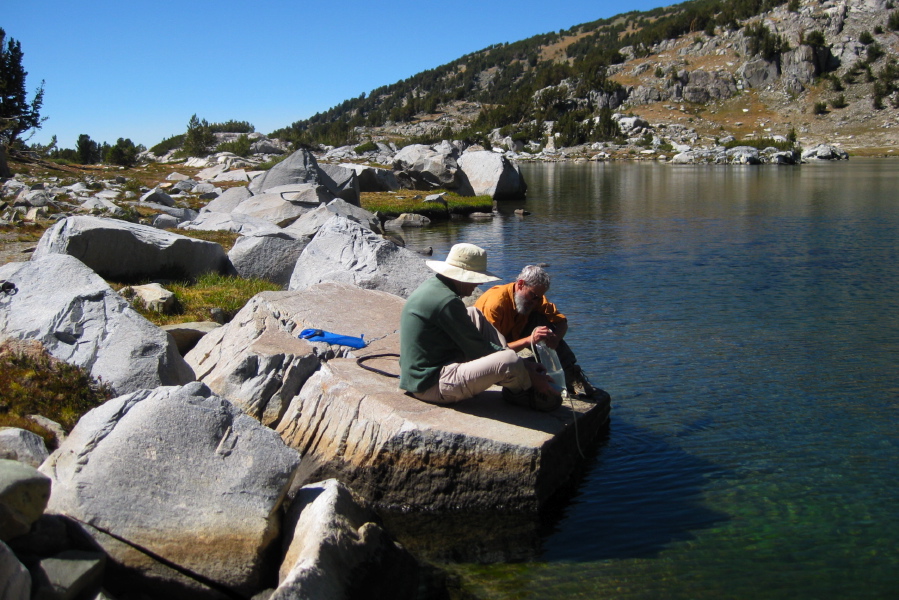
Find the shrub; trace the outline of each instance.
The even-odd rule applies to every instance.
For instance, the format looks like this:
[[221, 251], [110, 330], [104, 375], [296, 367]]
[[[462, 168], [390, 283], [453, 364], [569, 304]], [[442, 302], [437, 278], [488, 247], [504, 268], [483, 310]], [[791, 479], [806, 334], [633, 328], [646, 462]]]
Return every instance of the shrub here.
[[28, 415], [39, 414], [60, 424], [69, 431], [84, 413], [113, 397], [113, 391], [108, 385], [93, 379], [84, 369], [53, 358], [40, 346], [8, 341], [0, 345], [0, 426], [12, 426], [29, 430], [42, 436], [50, 449], [55, 449], [55, 438], [53, 434], [28, 419]]
[[183, 145], [186, 134], [178, 134], [162, 140], [161, 142], [150, 148], [150, 151], [157, 156], [161, 156], [174, 149], [179, 148]]
[[223, 123], [215, 123], [209, 124], [209, 129], [214, 133], [251, 133], [255, 132], [255, 127], [247, 121], [240, 121], [230, 120]]
[[789, 0], [788, 7], [788, 11], [793, 12], [798, 12], [800, 9], [800, 5], [799, 0]]
[[215, 142], [215, 137], [206, 119], [200, 120], [195, 113], [189, 121], [182, 148], [179, 154], [185, 156], [191, 156], [202, 157], [209, 154], [209, 149]]
[[251, 148], [251, 142], [246, 134], [241, 134], [238, 138], [232, 141], [223, 142], [216, 147], [216, 152], [230, 152], [238, 156], [245, 157], [249, 156]]
[[831, 101], [831, 107], [835, 109], [840, 109], [844, 108], [848, 105], [844, 95], [842, 94]]
[[378, 151], [378, 146], [374, 142], [369, 141], [355, 147], [354, 150], [357, 154], [362, 154], [366, 152], [373, 151]]
[[869, 45], [875, 41], [871, 33], [866, 30], [861, 33], [859, 37], [859, 42], [865, 45]]
[[130, 139], [119, 138], [114, 146], [109, 147], [105, 155], [105, 161], [110, 164], [128, 167], [136, 165], [137, 155], [140, 151]]
[[804, 43], [810, 46], [817, 47], [822, 47], [826, 46], [826, 41], [824, 36], [822, 32], [818, 30], [814, 30], [803, 36]]
[[888, 17], [887, 24], [887, 29], [894, 31], [899, 30], [899, 11], [895, 11], [890, 13]]
[[838, 77], [833, 74], [831, 74], [827, 77], [831, 84], [832, 90], [836, 92], [840, 92], [844, 90], [844, 86]]
[[816, 102], [813, 107], [812, 113], [818, 115], [827, 114], [827, 103], [822, 101], [823, 102]]
[[867, 46], [866, 53], [866, 60], [868, 63], [872, 63], [876, 61], [884, 55], [884, 51], [880, 45], [876, 42]]

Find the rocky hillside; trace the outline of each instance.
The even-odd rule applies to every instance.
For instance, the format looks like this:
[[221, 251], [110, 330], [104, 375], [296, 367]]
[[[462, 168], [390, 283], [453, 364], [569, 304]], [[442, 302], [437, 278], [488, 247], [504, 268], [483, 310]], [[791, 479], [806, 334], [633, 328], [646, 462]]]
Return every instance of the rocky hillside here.
[[288, 139], [333, 145], [403, 139], [425, 141], [458, 136], [492, 146], [515, 143], [530, 150], [579, 146], [626, 137], [611, 124], [611, 112], [639, 116], [669, 137], [674, 144], [712, 144], [731, 135], [737, 139], [795, 135], [804, 147], [827, 141], [856, 154], [890, 154], [899, 143], [899, 68], [895, 67], [899, 46], [899, 10], [893, 11], [892, 0], [795, 0], [771, 8], [746, 2], [692, 2], [644, 13], [635, 12], [512, 44], [496, 46], [374, 92], [274, 133]]

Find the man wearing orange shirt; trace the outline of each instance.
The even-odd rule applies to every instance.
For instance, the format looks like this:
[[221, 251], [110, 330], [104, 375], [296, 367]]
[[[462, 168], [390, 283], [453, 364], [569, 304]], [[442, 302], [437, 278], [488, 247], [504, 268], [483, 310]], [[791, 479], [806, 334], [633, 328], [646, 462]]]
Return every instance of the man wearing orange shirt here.
[[540, 267], [527, 264], [518, 276], [515, 282], [490, 288], [479, 297], [475, 305], [506, 339], [508, 347], [517, 352], [525, 348], [529, 348], [541, 341], [557, 352], [566, 376], [566, 382], [570, 393], [590, 397], [597, 392], [583, 373], [572, 350], [563, 339], [568, 329], [568, 320], [554, 304], [546, 300], [545, 295], [551, 286], [548, 273]]

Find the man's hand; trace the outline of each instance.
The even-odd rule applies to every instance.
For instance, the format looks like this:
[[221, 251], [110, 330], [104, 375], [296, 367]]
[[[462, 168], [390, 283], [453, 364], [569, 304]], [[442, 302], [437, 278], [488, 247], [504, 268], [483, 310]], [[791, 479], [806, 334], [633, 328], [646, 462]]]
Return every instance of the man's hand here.
[[553, 330], [545, 326], [539, 326], [533, 330], [532, 335], [533, 343], [535, 344], [543, 340], [549, 348], [556, 349], [561, 339]]
[[529, 361], [523, 361], [526, 367], [531, 381], [532, 387], [539, 393], [550, 396], [558, 396], [561, 394], [552, 387], [553, 380], [547, 374], [545, 367], [541, 364]]

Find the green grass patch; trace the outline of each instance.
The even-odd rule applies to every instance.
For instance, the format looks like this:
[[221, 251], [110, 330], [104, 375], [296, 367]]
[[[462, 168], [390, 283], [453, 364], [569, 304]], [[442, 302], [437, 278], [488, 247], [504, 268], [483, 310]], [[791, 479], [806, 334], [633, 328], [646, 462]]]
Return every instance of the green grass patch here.
[[0, 425], [25, 429], [40, 435], [51, 450], [56, 447], [55, 435], [25, 417], [31, 414], [39, 414], [60, 424], [66, 431], [70, 431], [84, 413], [113, 397], [113, 391], [109, 386], [92, 378], [84, 369], [53, 358], [40, 346], [5, 341], [0, 347]]
[[[428, 192], [409, 190], [403, 190], [395, 193], [385, 192], [365, 192], [361, 194], [361, 207], [371, 212], [380, 212], [387, 217], [396, 217], [403, 213], [414, 213], [423, 215], [433, 220], [447, 219], [450, 214], [466, 215], [475, 212], [491, 212], [493, 208], [493, 199], [489, 196], [479, 196], [467, 197], [441, 190], [435, 190]], [[442, 203], [424, 202], [424, 197], [442, 192], [447, 202], [446, 208]]]
[[226, 253], [232, 248], [238, 238], [241, 237], [239, 233], [228, 231], [216, 231], [194, 230], [172, 228], [167, 231], [188, 237], [217, 243], [222, 246]]
[[[160, 326], [171, 324], [211, 320], [212, 309], [221, 309], [226, 320], [230, 320], [255, 295], [264, 291], [282, 291], [282, 286], [260, 279], [207, 273], [194, 280], [186, 280], [164, 283], [164, 287], [174, 293], [180, 306], [176, 314], [164, 314], [146, 309], [138, 302], [133, 302], [133, 307], [148, 320]], [[123, 282], [110, 282], [113, 289], [119, 290], [126, 286]]]

